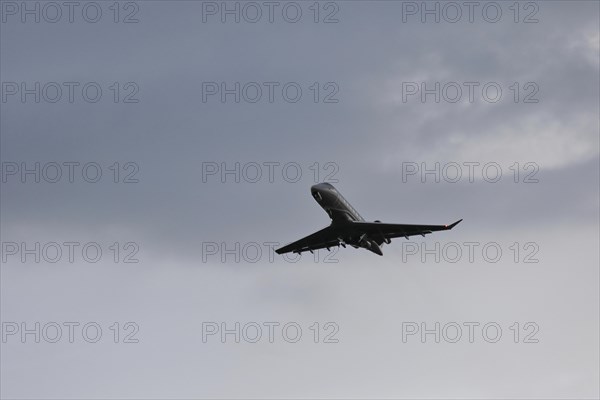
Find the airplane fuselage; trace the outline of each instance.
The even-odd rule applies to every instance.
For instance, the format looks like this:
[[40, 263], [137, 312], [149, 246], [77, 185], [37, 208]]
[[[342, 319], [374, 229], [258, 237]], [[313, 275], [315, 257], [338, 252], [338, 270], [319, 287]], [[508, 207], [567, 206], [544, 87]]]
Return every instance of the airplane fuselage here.
[[[330, 183], [319, 183], [311, 187], [311, 193], [313, 197], [329, 216], [332, 220], [332, 224], [343, 224], [357, 222], [364, 222], [365, 220], [339, 192]], [[382, 256], [380, 245], [382, 241], [378, 242], [372, 238], [368, 237], [365, 233], [357, 237], [353, 236], [343, 237], [339, 238], [340, 244], [345, 247], [344, 244], [348, 244], [356, 248], [361, 247]]]

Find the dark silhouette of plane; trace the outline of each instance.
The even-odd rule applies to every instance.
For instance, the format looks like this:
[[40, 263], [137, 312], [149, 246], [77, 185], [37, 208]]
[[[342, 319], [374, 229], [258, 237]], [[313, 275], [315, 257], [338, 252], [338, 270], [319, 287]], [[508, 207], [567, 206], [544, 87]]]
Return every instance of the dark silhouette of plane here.
[[341, 194], [330, 183], [319, 183], [311, 187], [312, 196], [327, 213], [332, 221], [329, 226], [297, 241], [275, 250], [279, 254], [291, 252], [300, 254], [305, 251], [313, 252], [313, 250], [325, 248], [329, 249], [334, 246], [346, 247], [346, 243], [355, 248], [363, 248], [379, 255], [383, 255], [381, 247], [384, 243], [390, 243], [392, 238], [419, 235], [424, 236], [435, 231], [450, 230], [463, 220], [461, 219], [449, 225], [414, 225], [381, 223], [380, 221], [366, 222]]

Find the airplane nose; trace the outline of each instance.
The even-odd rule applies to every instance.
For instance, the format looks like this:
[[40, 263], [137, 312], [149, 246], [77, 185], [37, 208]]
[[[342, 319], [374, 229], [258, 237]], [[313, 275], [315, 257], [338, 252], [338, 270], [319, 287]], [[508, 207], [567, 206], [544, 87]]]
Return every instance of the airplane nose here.
[[322, 199], [321, 193], [319, 189], [316, 186], [318, 185], [315, 185], [311, 187], [311, 193], [314, 198], [318, 201], [321, 201]]
[[311, 193], [313, 196], [318, 193], [322, 190], [323, 190], [323, 187], [319, 185], [322, 185], [320, 184], [316, 184], [312, 186], [311, 187]]
[[324, 183], [319, 183], [314, 185], [311, 187], [311, 191], [320, 190], [329, 190], [333, 189], [333, 186], [330, 184], [326, 182], [322, 182]]

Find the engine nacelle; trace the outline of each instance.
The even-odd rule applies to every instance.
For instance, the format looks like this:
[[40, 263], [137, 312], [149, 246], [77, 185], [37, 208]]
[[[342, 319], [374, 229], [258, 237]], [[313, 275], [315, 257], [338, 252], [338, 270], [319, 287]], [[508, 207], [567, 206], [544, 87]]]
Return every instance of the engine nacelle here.
[[366, 240], [366, 233], [364, 234], [362, 234], [358, 240], [358, 243], [361, 245], [366, 245], [368, 244], [368, 240]]

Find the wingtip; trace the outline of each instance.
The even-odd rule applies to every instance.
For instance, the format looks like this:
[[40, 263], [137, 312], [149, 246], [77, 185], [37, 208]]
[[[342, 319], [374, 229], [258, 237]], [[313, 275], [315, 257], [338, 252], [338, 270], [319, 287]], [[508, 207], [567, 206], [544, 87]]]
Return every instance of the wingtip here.
[[448, 226], [448, 229], [452, 229], [452, 228], [460, 223], [463, 219], [461, 219], [457, 221]]
[[456, 225], [460, 224], [460, 221], [462, 221], [462, 218], [460, 219], [454, 223], [449, 225], [446, 225], [446, 229], [451, 229], [455, 227]]

